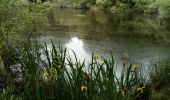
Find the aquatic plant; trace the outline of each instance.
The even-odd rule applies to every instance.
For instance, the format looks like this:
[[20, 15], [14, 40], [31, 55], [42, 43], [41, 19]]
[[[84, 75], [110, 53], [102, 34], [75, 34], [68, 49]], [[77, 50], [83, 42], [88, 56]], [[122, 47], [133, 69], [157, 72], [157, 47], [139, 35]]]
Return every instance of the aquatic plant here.
[[[75, 58], [74, 62], [68, 53], [65, 48], [64, 50], [60, 45], [57, 49], [52, 42], [52, 48], [50, 51], [46, 45], [42, 54], [44, 60], [39, 58], [34, 50], [32, 51], [25, 50], [23, 58], [20, 63], [21, 63], [22, 73], [22, 80], [24, 84], [24, 89], [23, 93], [24, 97], [28, 97], [31, 99], [42, 99], [42, 97], [47, 99], [51, 98], [60, 99], [64, 98], [67, 99], [94, 99], [105, 98], [109, 99], [114, 98], [114, 99], [123, 98], [133, 98], [132, 96], [141, 83], [138, 75], [138, 71], [140, 71], [136, 69], [137, 64], [124, 65], [120, 77], [116, 76], [116, 72], [115, 61], [112, 55], [110, 60], [103, 57], [97, 58], [93, 54], [90, 64], [86, 64], [84, 60], [84, 62], [80, 62], [76, 56], [76, 55], [73, 51]], [[143, 91], [139, 93], [144, 94], [144, 88], [138, 88], [139, 91]]]
[[[91, 100], [94, 99], [109, 99], [117, 100], [121, 99], [125, 100], [141, 99], [146, 98], [144, 99], [156, 98], [154, 93], [159, 93], [155, 90], [159, 82], [160, 81], [165, 83], [169, 83], [169, 71], [166, 69], [170, 67], [160, 67], [161, 69], [159, 71], [157, 65], [153, 65], [156, 67], [149, 73], [150, 77], [150, 81], [146, 81], [147, 79], [140, 71], [142, 67], [141, 65], [134, 63], [122, 63], [122, 70], [119, 77], [116, 73], [116, 64], [112, 53], [110, 58], [107, 58], [100, 56], [92, 54], [91, 62], [87, 63], [83, 61], [84, 62], [78, 60], [74, 51], [73, 50], [74, 58], [70, 57], [70, 55], [65, 48], [63, 48], [59, 42], [58, 48], [52, 43], [51, 49], [49, 51], [49, 47], [45, 46], [44, 48], [40, 48], [41, 53], [34, 48], [30, 49], [26, 48], [23, 53], [22, 59], [17, 63], [20, 63], [21, 71], [22, 76], [21, 77], [20, 85], [19, 92], [15, 93], [17, 87], [11, 81], [7, 82], [12, 90], [8, 91], [9, 88], [2, 87], [5, 89], [0, 90], [3, 93], [0, 93], [3, 97], [9, 94], [8, 97], [14, 98], [33, 99], [41, 100], [52, 99], [63, 99], [67, 100], [87, 99]], [[164, 94], [162, 97], [168, 98]], [[165, 66], [169, 66], [168, 62]], [[164, 75], [160, 73], [166, 74]]]

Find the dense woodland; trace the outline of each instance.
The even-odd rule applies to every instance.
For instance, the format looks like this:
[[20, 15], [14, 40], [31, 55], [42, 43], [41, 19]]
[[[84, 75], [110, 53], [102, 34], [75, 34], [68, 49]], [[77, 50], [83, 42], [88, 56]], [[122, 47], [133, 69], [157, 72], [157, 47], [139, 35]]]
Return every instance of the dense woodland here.
[[[48, 21], [47, 16], [50, 10], [54, 7], [69, 9], [76, 9], [94, 11], [101, 11], [106, 10], [112, 13], [122, 11], [120, 12], [128, 11], [132, 13], [143, 14], [151, 14], [155, 16], [160, 16], [161, 19], [169, 23], [170, 21], [170, 0], [0, 0], [0, 70], [0, 100], [101, 100], [105, 99], [110, 100], [169, 100], [170, 90], [170, 61], [156, 61], [151, 63], [152, 68], [149, 70], [147, 75], [141, 74], [141, 70], [146, 71], [142, 69], [142, 64], [137, 64], [129, 62], [124, 62], [122, 65], [121, 77], [117, 77], [115, 73], [115, 63], [113, 55], [109, 58], [100, 57], [97, 55], [92, 54], [91, 62], [87, 65], [85, 62], [81, 63], [76, 57], [76, 52], [75, 54], [76, 62], [73, 62], [69, 55], [67, 54], [67, 50], [60, 45], [56, 47], [52, 41], [52, 51], [48, 50], [47, 46], [41, 46], [37, 43], [36, 38], [40, 34], [46, 32]], [[170, 35], [166, 34], [164, 37], [168, 40], [170, 39]], [[88, 67], [88, 72], [84, 71], [83, 69]], [[43, 55], [46, 59], [42, 59], [40, 55]]]

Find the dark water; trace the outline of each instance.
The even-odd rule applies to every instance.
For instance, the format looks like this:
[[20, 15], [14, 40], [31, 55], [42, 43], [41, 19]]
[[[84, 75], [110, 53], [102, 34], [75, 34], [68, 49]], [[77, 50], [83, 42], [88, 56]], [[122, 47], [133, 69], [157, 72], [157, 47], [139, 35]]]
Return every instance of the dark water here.
[[110, 54], [112, 52], [117, 62], [121, 65], [119, 62], [123, 62], [123, 59], [130, 59], [134, 60], [134, 62], [138, 63], [149, 64], [150, 60], [159, 58], [162, 59], [167, 58], [170, 54], [170, 45], [163, 41], [169, 41], [167, 38], [170, 33], [169, 23], [162, 22], [159, 16], [151, 15], [141, 15], [132, 13], [120, 12], [114, 14], [106, 12], [96, 12], [76, 10], [62, 9], [56, 9], [51, 10], [49, 14], [49, 22], [48, 29], [47, 33], [41, 36], [39, 40], [46, 41], [50, 49], [51, 39], [54, 43], [58, 44], [59, 40], [66, 47], [69, 49], [73, 49], [76, 53], [78, 58], [82, 61], [85, 59], [87, 62], [90, 60], [92, 52], [98, 55], [102, 55], [108, 57]]

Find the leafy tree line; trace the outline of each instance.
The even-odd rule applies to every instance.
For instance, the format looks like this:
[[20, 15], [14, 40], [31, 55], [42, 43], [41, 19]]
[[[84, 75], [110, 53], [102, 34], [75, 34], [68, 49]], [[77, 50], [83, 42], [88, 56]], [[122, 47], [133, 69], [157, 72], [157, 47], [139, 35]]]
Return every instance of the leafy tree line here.
[[[113, 6], [117, 6], [116, 7], [121, 9], [122, 8], [130, 9], [134, 10], [138, 12], [143, 12], [141, 13], [145, 12], [154, 13], [164, 15], [170, 15], [170, 0], [41, 0], [42, 2], [47, 1], [48, 1], [58, 4], [66, 6], [70, 5], [69, 4], [75, 7], [84, 8], [90, 8], [95, 6], [96, 7], [101, 8], [99, 7], [104, 8], [109, 8]], [[30, 0], [29, 1], [35, 2], [38, 0]]]

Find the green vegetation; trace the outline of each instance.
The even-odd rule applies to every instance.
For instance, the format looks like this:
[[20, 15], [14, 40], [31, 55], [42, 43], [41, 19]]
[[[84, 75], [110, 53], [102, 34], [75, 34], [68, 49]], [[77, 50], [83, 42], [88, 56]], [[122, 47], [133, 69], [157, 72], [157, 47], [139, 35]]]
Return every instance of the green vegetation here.
[[[117, 70], [116, 62], [112, 54], [110, 58], [106, 58], [99, 55], [92, 54], [90, 63], [79, 61], [75, 53], [73, 50], [74, 60], [67, 50], [60, 45], [57, 47], [52, 43], [51, 51], [47, 46], [40, 46], [35, 40], [36, 36], [45, 32], [47, 25], [46, 15], [49, 9], [45, 4], [46, 0], [1, 0], [0, 4], [0, 71], [0, 100], [64, 100], [101, 100], [105, 99], [110, 100], [163, 100], [169, 99], [170, 85], [170, 59], [166, 62], [160, 61], [153, 62], [152, 66], [149, 72], [146, 72], [143, 68], [141, 64], [126, 62], [122, 62], [122, 69], [119, 76], [117, 74]], [[138, 12], [158, 13], [166, 19], [169, 19], [169, 11], [170, 5], [169, 0], [160, 1], [156, 0], [67, 0], [67, 2], [63, 0], [50, 0], [50, 2], [55, 3], [60, 2], [63, 9], [69, 5], [70, 6], [83, 9], [96, 9], [94, 8], [105, 9], [111, 8], [115, 11], [128, 8]], [[95, 27], [103, 24], [101, 19], [95, 19], [93, 14], [90, 18], [94, 19]], [[115, 28], [122, 28], [121, 24], [115, 24]], [[131, 30], [131, 27], [123, 27]], [[88, 33], [89, 37], [92, 34]], [[109, 17], [108, 23], [111, 19]], [[156, 34], [155, 37], [160, 36]], [[123, 17], [122, 20], [127, 17]], [[100, 32], [100, 27], [98, 29]], [[11, 67], [12, 65], [17, 65]]]
[[[33, 35], [43, 33], [44, 30], [46, 25], [46, 20], [45, 22], [46, 15], [46, 11], [47, 11], [43, 5], [39, 4], [29, 4], [29, 6], [26, 6], [22, 4], [25, 3], [21, 1], [23, 0], [1, 0], [0, 3], [0, 44], [0, 54], [4, 62], [4, 66], [5, 66], [7, 72], [10, 72], [9, 66], [10, 66], [12, 62], [13, 62], [11, 58], [16, 59], [17, 59], [18, 51], [18, 50], [22, 50], [22, 46], [18, 44], [32, 37]], [[24, 38], [23, 40], [20, 38]]]
[[[149, 99], [154, 100], [169, 99], [168, 94], [169, 96], [169, 61], [166, 63], [154, 63], [153, 69], [150, 71], [150, 81], [146, 81], [148, 76], [144, 77], [145, 75], [141, 73], [140, 69], [143, 67], [139, 64], [131, 63], [126, 62], [122, 64], [122, 69], [120, 77], [116, 73], [116, 67], [115, 62], [113, 56], [109, 59], [101, 56], [92, 54], [92, 58], [90, 63], [80, 62], [75, 55], [75, 61], [74, 63], [67, 51], [59, 45], [60, 46], [56, 48], [53, 43], [51, 51], [48, 50], [47, 46], [44, 47], [39, 57], [39, 51], [37, 54], [37, 49], [35, 48], [26, 49], [22, 57], [18, 63], [20, 63], [22, 79], [16, 79], [18, 80], [10, 78], [6, 79], [8, 84], [1, 88], [0, 98], [3, 100], [11, 99], [10, 100], [20, 99], [29, 100], [35, 99], [38, 100], [45, 100], [49, 99], [51, 100], [58, 99], [73, 100], [86, 99], [90, 100], [95, 99], [100, 100], [104, 99], [113, 100], [138, 100], [142, 99], [147, 100]], [[43, 60], [41, 56], [43, 56]], [[3, 82], [0, 84], [4, 84]]]
[[106, 9], [111, 8], [111, 10], [117, 11], [129, 9], [127, 10], [134, 10], [136, 12], [147, 12], [149, 13], [160, 14], [161, 16], [168, 15], [169, 17], [170, 13], [169, 14], [170, 6], [170, 0], [49, 0], [53, 3], [57, 3], [55, 4], [63, 8], [71, 7], [87, 9]]
[[162, 61], [160, 60], [156, 62], [153, 62], [151, 65], [153, 66], [150, 72], [150, 74], [149, 74], [152, 81], [152, 85], [154, 86], [152, 89], [152, 91], [153, 95], [152, 93], [153, 100], [162, 99], [166, 100], [169, 99], [169, 94], [170, 96], [169, 92], [170, 82], [170, 73], [169, 75], [170, 67], [170, 63], [168, 58], [168, 61]]

